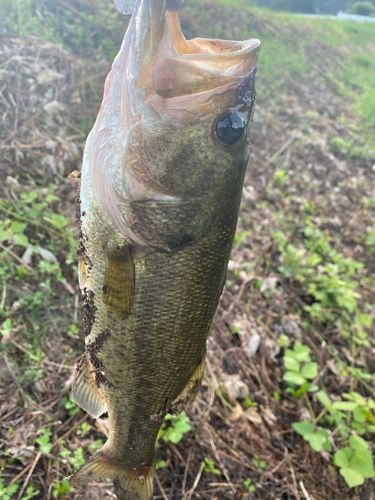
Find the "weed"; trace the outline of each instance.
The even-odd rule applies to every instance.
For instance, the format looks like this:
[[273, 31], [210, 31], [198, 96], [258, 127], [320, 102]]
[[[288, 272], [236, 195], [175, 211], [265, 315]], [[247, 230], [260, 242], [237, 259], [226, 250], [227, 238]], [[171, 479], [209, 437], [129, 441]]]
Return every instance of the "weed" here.
[[166, 466], [166, 462], [163, 460], [161, 460], [156, 463], [156, 469], [157, 471], [165, 467]]
[[316, 391], [320, 388], [308, 381], [315, 379], [318, 373], [318, 365], [316, 362], [312, 362], [310, 355], [310, 348], [301, 344], [296, 343], [293, 350], [286, 350], [283, 360], [286, 371], [283, 376], [283, 380], [289, 385], [284, 391], [291, 394], [295, 397], [299, 397], [307, 391], [312, 392]]
[[221, 474], [221, 471], [215, 467], [215, 464], [213, 460], [207, 457], [204, 457], [204, 471], [219, 475]]
[[65, 397], [61, 399], [61, 401], [64, 405], [65, 408], [68, 412], [69, 416], [72, 416], [78, 414], [81, 410], [77, 404], [73, 401], [71, 393], [69, 393], [69, 395], [66, 399]]
[[49, 454], [52, 448], [52, 444], [50, 440], [52, 433], [50, 429], [51, 428], [42, 428], [40, 431], [40, 437], [36, 438], [35, 441], [39, 446], [40, 453], [44, 453]]
[[190, 422], [188, 417], [184, 411], [175, 417], [169, 414], [166, 415], [165, 420], [170, 422], [170, 426], [167, 426], [165, 422], [161, 428], [158, 435], [158, 439], [162, 439], [166, 443], [171, 442], [175, 444], [181, 441], [183, 435], [189, 432], [195, 428]]
[[[375, 432], [375, 420], [374, 416], [375, 402], [372, 398], [365, 398], [356, 392], [344, 393], [343, 397], [347, 401], [338, 401], [332, 402], [325, 390], [320, 390], [316, 395], [317, 400], [322, 404], [323, 409], [316, 418], [306, 394], [301, 388], [307, 390], [308, 384], [307, 380], [303, 383], [295, 378], [300, 376], [303, 369], [299, 364], [304, 361], [308, 363], [304, 367], [310, 364], [309, 348], [296, 343], [297, 349], [285, 351], [284, 364], [287, 371], [284, 376], [284, 381], [287, 374], [292, 374], [293, 385], [301, 385], [299, 391], [292, 388], [290, 392], [296, 397], [304, 396], [311, 416], [311, 422], [306, 420], [292, 424], [293, 429], [308, 442], [313, 450], [317, 452], [323, 449], [328, 452], [332, 452], [332, 447], [329, 430], [318, 425], [321, 421], [338, 430], [337, 435], [344, 445], [334, 454], [334, 464], [340, 468], [340, 472], [349, 486], [353, 487], [363, 483], [365, 478], [375, 476], [375, 472], [373, 468], [373, 459], [367, 441], [353, 432], [363, 435]], [[313, 371], [316, 377], [317, 372], [314, 366]], [[320, 389], [316, 385], [313, 390]], [[349, 440], [349, 447], [345, 445]]]
[[70, 492], [71, 487], [70, 486], [66, 478], [62, 478], [64, 479], [60, 482], [57, 482], [53, 484], [54, 487], [53, 492], [53, 496], [56, 498], [67, 496]]
[[256, 454], [254, 454], [254, 461], [256, 466], [261, 470], [265, 470], [266, 467], [266, 463], [260, 459], [258, 455]]
[[101, 439], [99, 439], [94, 442], [88, 445], [88, 449], [92, 452], [94, 452], [101, 448], [103, 445], [103, 443]]
[[85, 459], [83, 455], [83, 449], [81, 446], [76, 449], [74, 456], [68, 458], [69, 461], [73, 468], [73, 470], [77, 470], [80, 469], [85, 462]]
[[5, 488], [3, 480], [0, 476], [0, 498], [3, 500], [10, 500], [17, 491], [19, 487], [19, 485], [18, 484], [14, 484], [6, 487]]
[[250, 492], [252, 492], [256, 491], [256, 486], [253, 484], [251, 479], [249, 478], [248, 478], [244, 481], [244, 485], [246, 489]]
[[358, 436], [354, 435], [350, 437], [349, 446], [337, 451], [334, 455], [334, 464], [340, 468], [340, 473], [344, 478], [349, 487], [354, 487], [364, 483], [365, 478], [371, 478], [375, 476], [375, 473], [372, 454], [368, 449], [369, 445], [365, 440]]
[[34, 497], [38, 495], [40, 492], [40, 490], [34, 490], [34, 486], [32, 484], [28, 486], [25, 493], [25, 497], [24, 495], [21, 500], [29, 500]]

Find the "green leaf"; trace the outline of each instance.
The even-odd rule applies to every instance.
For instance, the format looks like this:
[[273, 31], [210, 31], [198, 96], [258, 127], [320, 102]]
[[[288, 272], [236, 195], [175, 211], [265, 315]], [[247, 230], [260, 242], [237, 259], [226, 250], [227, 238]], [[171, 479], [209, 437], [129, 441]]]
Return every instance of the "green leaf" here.
[[166, 466], [166, 462], [163, 460], [159, 461], [156, 464], [156, 470], [158, 470], [164, 468]]
[[327, 429], [322, 428], [315, 431], [319, 434], [320, 434], [326, 438], [326, 441], [323, 442], [323, 447], [326, 451], [331, 452], [332, 450], [332, 446], [330, 442], [329, 441], [329, 433], [327, 430]]
[[350, 462], [351, 459], [354, 455], [354, 451], [349, 447], [346, 447], [342, 449], [346, 454]]
[[319, 386], [315, 384], [309, 383], [307, 386], [307, 391], [310, 392], [315, 392], [319, 390]]
[[349, 487], [354, 487], [360, 485], [364, 483], [364, 477], [362, 474], [355, 470], [348, 467], [340, 469], [340, 473], [344, 478]]
[[364, 435], [366, 432], [366, 427], [356, 422], [352, 422], [351, 427], [356, 430], [360, 435]]
[[365, 398], [361, 395], [355, 392], [350, 392], [352, 393], [343, 393], [342, 396], [346, 399], [359, 403], [362, 406], [366, 406], [367, 403]]
[[294, 355], [297, 360], [302, 362], [310, 362], [311, 360], [309, 353], [310, 353], [310, 348], [299, 343], [296, 343], [294, 347]]
[[17, 233], [13, 235], [12, 238], [16, 244], [27, 247], [29, 243], [27, 236], [21, 233]]
[[13, 234], [9, 231], [4, 230], [0, 230], [0, 242], [8, 240], [12, 235]]
[[300, 368], [300, 363], [295, 359], [291, 357], [284, 356], [284, 365], [287, 370], [296, 371], [294, 372], [299, 372]]
[[345, 467], [344, 468], [349, 466], [349, 459], [347, 455], [344, 450], [340, 449], [342, 450], [338, 450], [334, 455], [333, 459], [333, 463], [337, 466], [341, 468]]
[[324, 444], [327, 440], [327, 438], [321, 434], [317, 432], [313, 433], [304, 435], [304, 439], [309, 442], [313, 450], [318, 452], [322, 449]]
[[332, 404], [332, 402], [328, 395], [325, 391], [321, 390], [316, 395], [318, 400], [326, 407], [330, 407]]
[[306, 435], [304, 434], [309, 434], [313, 432], [313, 428], [312, 424], [308, 421], [303, 421], [301, 422], [293, 423], [292, 426], [295, 431], [302, 436]]
[[349, 443], [350, 443], [350, 447], [355, 450], [361, 450], [359, 451], [366, 450], [369, 448], [369, 444], [362, 438], [356, 435], [352, 435], [350, 438]]
[[358, 407], [354, 409], [353, 416], [356, 422], [363, 423], [366, 421], [366, 417], [362, 408], [360, 407]]
[[170, 434], [169, 439], [173, 444], [176, 444], [180, 442], [183, 436], [183, 434], [175, 431], [174, 432]]
[[23, 233], [27, 226], [27, 224], [16, 221], [15, 221], [11, 223], [11, 230], [15, 233]]
[[48, 222], [58, 228], [63, 228], [68, 224], [68, 220], [63, 216], [55, 213], [50, 216], [52, 217], [45, 216], [43, 219], [47, 222]]
[[301, 385], [306, 382], [306, 379], [301, 375], [299, 373], [291, 372], [287, 371], [283, 376], [283, 380], [288, 383], [292, 383], [297, 385]]
[[301, 374], [307, 379], [311, 380], [315, 378], [317, 376], [318, 372], [318, 364], [315, 362], [311, 362], [302, 367]]
[[375, 472], [373, 466], [373, 459], [370, 450], [364, 450], [362, 451], [357, 451], [352, 458], [350, 462], [351, 467], [360, 473], [366, 478], [370, 478], [375, 476]]
[[362, 325], [368, 328], [371, 327], [372, 323], [372, 318], [370, 314], [357, 314], [356, 317], [356, 321], [360, 322]]
[[353, 411], [358, 405], [358, 403], [354, 402], [349, 402], [339, 401], [333, 403], [332, 406], [334, 409], [346, 411]]

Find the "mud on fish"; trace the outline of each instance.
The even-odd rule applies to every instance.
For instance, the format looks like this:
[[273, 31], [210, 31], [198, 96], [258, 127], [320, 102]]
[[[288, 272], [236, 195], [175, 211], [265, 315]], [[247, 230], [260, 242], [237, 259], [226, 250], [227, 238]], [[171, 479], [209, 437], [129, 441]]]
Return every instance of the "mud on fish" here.
[[79, 281], [83, 298], [85, 351], [78, 365], [72, 391], [74, 401], [95, 418], [108, 411], [110, 429], [108, 442], [70, 479], [72, 485], [80, 485], [96, 479], [112, 478], [118, 499], [149, 500], [153, 494], [156, 437], [167, 413], [178, 414], [197, 396], [204, 370], [207, 335], [224, 285], [227, 265], [235, 232], [244, 178], [249, 156], [249, 129], [255, 102], [254, 80], [260, 42], [254, 39], [239, 42], [201, 39], [186, 40], [181, 31], [179, 14], [167, 10], [166, 0], [140, 0], [137, 4], [120, 51], [106, 80], [102, 105], [86, 144], [81, 179], [81, 234], [79, 254]]

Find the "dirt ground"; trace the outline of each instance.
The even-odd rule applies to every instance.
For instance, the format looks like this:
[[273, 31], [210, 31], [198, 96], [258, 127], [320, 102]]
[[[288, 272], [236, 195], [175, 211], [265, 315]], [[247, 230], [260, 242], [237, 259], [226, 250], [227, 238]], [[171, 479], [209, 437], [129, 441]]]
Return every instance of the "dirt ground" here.
[[[301, 284], [279, 273], [280, 254], [271, 231], [285, 230], [284, 220], [294, 221], [287, 236], [291, 242], [298, 241], [299, 228], [305, 224], [307, 202], [316, 206], [310, 217], [316, 226], [332, 239], [332, 246], [339, 252], [364, 264], [360, 291], [363, 301], [374, 305], [374, 289], [369, 283], [375, 276], [374, 261], [364, 247], [362, 235], [375, 223], [375, 211], [362, 203], [375, 194], [375, 162], [369, 157], [347, 157], [332, 150], [330, 138], [354, 134], [350, 125], [354, 119], [349, 105], [322, 79], [308, 82], [290, 77], [284, 81], [282, 95], [272, 95], [271, 84], [258, 75], [259, 96], [252, 132], [252, 153], [244, 190], [238, 233], [242, 235], [234, 248], [229, 267], [227, 283], [209, 337], [206, 375], [198, 398], [187, 412], [194, 429], [176, 444], [159, 442], [156, 461], [165, 461], [165, 466], [157, 471], [154, 498], [168, 500], [179, 498], [274, 500], [371, 500], [375, 498], [372, 480], [366, 480], [366, 487], [349, 489], [326, 452], [317, 453], [292, 429], [291, 424], [306, 417], [306, 406], [284, 391], [282, 350], [277, 340], [282, 334], [310, 346], [313, 359], [319, 363], [319, 379], [329, 393], [338, 395], [348, 390], [349, 378], [338, 375], [331, 363], [330, 346], [341, 360], [351, 362], [348, 346], [332, 325], [312, 324], [318, 334], [314, 336], [303, 328], [303, 322], [312, 320], [295, 310], [312, 301]], [[31, 37], [3, 39], [0, 52], [0, 179], [1, 199], [17, 205], [17, 184], [31, 190], [36, 186], [56, 185], [54, 211], [65, 216], [77, 232], [77, 180], [66, 178], [70, 172], [80, 169], [84, 140], [100, 103], [104, 77], [110, 66], [108, 61], [83, 61], [58, 46]], [[61, 453], [65, 448], [74, 453], [81, 445], [86, 459], [90, 454], [89, 445], [109, 435], [106, 417], [93, 420], [82, 411], [73, 414], [61, 400], [68, 395], [76, 362], [84, 346], [78, 334], [69, 336], [64, 328], [67, 320], [81, 326], [81, 305], [73, 264], [67, 264], [64, 251], [57, 255], [66, 283], [52, 283], [54, 293], [42, 322], [51, 315], [60, 318], [42, 346], [45, 356], [38, 366], [43, 372], [38, 381], [20, 382], [20, 375], [28, 366], [29, 343], [17, 332], [2, 337], [0, 360], [0, 466], [4, 485], [18, 483], [20, 488], [11, 498], [21, 499], [30, 483], [40, 492], [33, 498], [49, 500], [55, 496], [55, 483], [72, 472], [72, 465]], [[2, 305], [8, 304], [11, 319], [18, 315], [27, 327], [29, 318], [17, 305], [21, 297], [42, 289], [31, 273], [26, 279], [3, 284]], [[93, 500], [114, 498], [112, 483], [102, 483], [69, 492], [68, 498]], [[21, 267], [24, 248], [3, 242], [1, 248], [16, 268]], [[373, 374], [375, 365], [375, 350], [372, 344], [361, 352], [358, 364]], [[44, 453], [35, 440], [42, 427], [52, 428], [51, 449]], [[312, 65], [331, 55], [325, 46], [320, 46], [311, 60]], [[283, 169], [288, 177], [281, 187], [275, 181], [275, 171]], [[205, 456], [212, 461], [219, 474], [204, 469]], [[76, 434], [84, 422], [90, 427], [84, 436]], [[256, 488], [251, 492], [245, 483], [249, 477]], [[39, 255], [28, 265], [37, 266]], [[317, 409], [319, 404], [312, 396], [311, 403]], [[191, 33], [199, 29], [191, 22]], [[251, 397], [253, 406], [243, 403]], [[337, 118], [345, 117], [345, 127]]]

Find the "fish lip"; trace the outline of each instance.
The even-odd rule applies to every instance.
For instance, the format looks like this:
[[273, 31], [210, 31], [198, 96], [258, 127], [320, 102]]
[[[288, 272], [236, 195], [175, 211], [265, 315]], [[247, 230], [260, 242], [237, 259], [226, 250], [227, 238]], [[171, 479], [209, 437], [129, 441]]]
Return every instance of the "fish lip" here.
[[[191, 40], [186, 40], [181, 30], [181, 21], [178, 13], [167, 11], [166, 0], [141, 0], [131, 21], [134, 30], [131, 44], [135, 50], [132, 57], [132, 70], [133, 75], [139, 75], [143, 67], [150, 63], [157, 63], [162, 57], [177, 58], [183, 63], [187, 61], [197, 64], [208, 62], [213, 66], [219, 66], [218, 73], [223, 62], [233, 60], [234, 62], [241, 59], [246, 60], [257, 56], [260, 49], [260, 41], [255, 38], [243, 41], [223, 40], [213, 40], [202, 38], [195, 38]], [[253, 63], [256, 67], [256, 58]]]

